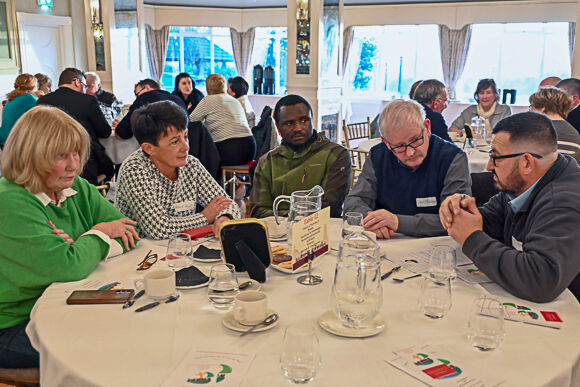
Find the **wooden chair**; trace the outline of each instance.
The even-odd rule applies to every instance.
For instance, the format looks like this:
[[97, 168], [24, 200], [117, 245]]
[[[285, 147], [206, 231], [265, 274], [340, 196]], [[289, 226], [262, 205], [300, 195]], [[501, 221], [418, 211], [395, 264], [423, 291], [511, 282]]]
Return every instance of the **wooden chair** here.
[[369, 151], [357, 149], [347, 148], [349, 152], [351, 158], [352, 170], [350, 188], [352, 189], [358, 178], [358, 177], [362, 171], [365, 162], [369, 154]]
[[39, 368], [24, 368], [18, 369], [0, 368], [0, 383], [7, 383], [14, 386], [19, 387], [29, 386], [30, 384], [34, 384], [39, 385]]
[[371, 126], [370, 119], [371, 118], [367, 117], [366, 122], [352, 123], [347, 124], [345, 120], [343, 120], [344, 143], [347, 148], [355, 148], [361, 141], [366, 140], [371, 138]]
[[[250, 164], [246, 164], [244, 165], [221, 166], [222, 172], [222, 182], [224, 191], [227, 193], [227, 185], [230, 184], [231, 190], [231, 198], [239, 205], [242, 217], [248, 216], [247, 209], [248, 209], [245, 198], [245, 188], [242, 195], [236, 195], [236, 191], [244, 186], [251, 186]], [[245, 177], [245, 181], [241, 179]]]
[[104, 185], [100, 185], [96, 186], [96, 189], [101, 193], [103, 197], [105, 197], [107, 196], [107, 192], [110, 187], [110, 185], [108, 184], [102, 184]]

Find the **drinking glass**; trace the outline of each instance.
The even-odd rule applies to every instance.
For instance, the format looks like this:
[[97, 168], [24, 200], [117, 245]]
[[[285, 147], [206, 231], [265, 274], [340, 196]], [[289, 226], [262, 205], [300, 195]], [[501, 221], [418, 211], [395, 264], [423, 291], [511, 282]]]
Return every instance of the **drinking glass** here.
[[343, 221], [342, 234], [342, 238], [344, 238], [348, 235], [352, 233], [360, 232], [364, 231], [363, 220], [363, 214], [356, 212], [347, 212], [344, 216]]
[[445, 245], [438, 245], [433, 248], [431, 255], [428, 273], [431, 278], [436, 281], [441, 281], [449, 278], [452, 280], [456, 278], [456, 265], [457, 261], [455, 248]]
[[450, 279], [448, 278], [438, 281], [433, 280], [429, 275], [423, 277], [419, 299], [419, 308], [424, 315], [431, 318], [436, 319], [444, 317], [450, 309], [452, 304], [451, 293]]
[[192, 251], [191, 236], [183, 233], [176, 233], [171, 236], [169, 240], [165, 259], [169, 267], [175, 271], [185, 267], [191, 266], [192, 262]]
[[302, 384], [308, 382], [314, 378], [321, 364], [321, 358], [318, 338], [312, 325], [304, 324], [294, 324], [287, 327], [284, 335], [283, 348], [280, 358], [281, 368], [285, 376], [293, 382]]
[[228, 310], [232, 308], [235, 301], [235, 297], [239, 292], [238, 283], [234, 265], [230, 264], [219, 264], [211, 266], [211, 269], [209, 278], [208, 293], [209, 300], [216, 309]]
[[505, 334], [504, 327], [504, 311], [503, 306], [498, 299], [485, 297], [481, 297], [474, 300], [468, 322], [467, 336], [470, 343], [476, 348], [483, 351], [488, 351], [497, 348], [501, 342]]

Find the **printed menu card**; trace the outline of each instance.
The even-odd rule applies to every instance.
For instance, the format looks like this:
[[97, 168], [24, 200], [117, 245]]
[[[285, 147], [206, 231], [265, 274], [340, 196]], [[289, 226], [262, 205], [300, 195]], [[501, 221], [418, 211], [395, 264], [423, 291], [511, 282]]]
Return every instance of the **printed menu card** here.
[[192, 350], [168, 378], [163, 385], [163, 387], [173, 387], [198, 385], [211, 386], [239, 386], [241, 383], [254, 357], [254, 354], [233, 353]]
[[307, 263], [309, 255], [313, 254], [313, 259], [326, 254], [329, 250], [330, 211], [330, 206], [323, 209], [313, 214], [312, 214], [293, 224], [292, 229], [292, 269], [294, 271]]

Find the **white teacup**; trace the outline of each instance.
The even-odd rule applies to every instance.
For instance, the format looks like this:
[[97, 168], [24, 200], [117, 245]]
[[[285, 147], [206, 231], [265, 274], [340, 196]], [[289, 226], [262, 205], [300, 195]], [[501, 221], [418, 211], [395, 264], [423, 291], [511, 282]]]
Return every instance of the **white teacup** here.
[[236, 301], [234, 309], [234, 317], [236, 321], [243, 325], [251, 325], [258, 324], [266, 318], [268, 313], [268, 302], [266, 294], [259, 291], [246, 291], [238, 294], [235, 298]]
[[145, 275], [143, 279], [139, 279], [135, 281], [135, 286], [136, 288], [144, 286], [146, 294], [149, 297], [156, 300], [162, 300], [176, 293], [176, 287], [175, 272], [169, 269], [160, 269], [149, 272]]

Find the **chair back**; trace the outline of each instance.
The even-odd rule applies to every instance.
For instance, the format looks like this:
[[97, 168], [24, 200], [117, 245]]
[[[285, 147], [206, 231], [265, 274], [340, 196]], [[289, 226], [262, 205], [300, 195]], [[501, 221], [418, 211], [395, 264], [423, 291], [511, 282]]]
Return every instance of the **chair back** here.
[[351, 158], [352, 171], [351, 178], [350, 188], [352, 189], [358, 178], [358, 177], [362, 171], [365, 162], [369, 154], [369, 151], [359, 149], [347, 148]]
[[363, 141], [371, 138], [371, 126], [370, 119], [368, 116], [365, 122], [351, 123], [347, 124], [345, 120], [343, 120], [344, 143], [347, 148], [355, 148], [359, 143]]

